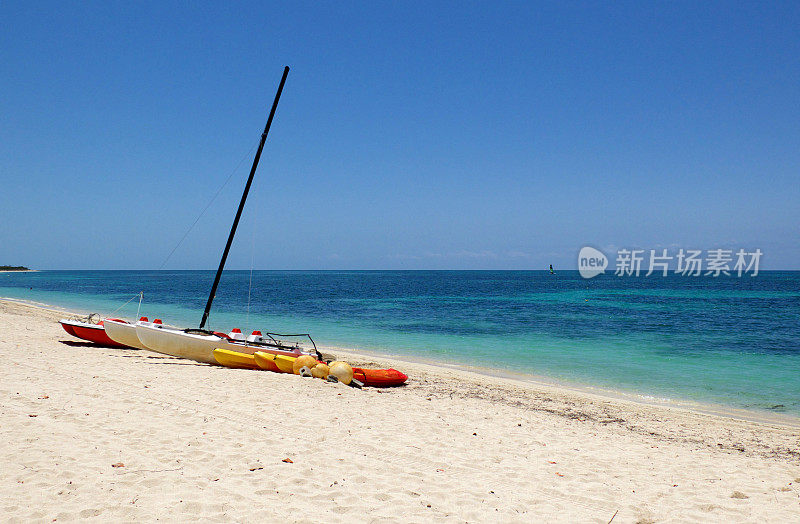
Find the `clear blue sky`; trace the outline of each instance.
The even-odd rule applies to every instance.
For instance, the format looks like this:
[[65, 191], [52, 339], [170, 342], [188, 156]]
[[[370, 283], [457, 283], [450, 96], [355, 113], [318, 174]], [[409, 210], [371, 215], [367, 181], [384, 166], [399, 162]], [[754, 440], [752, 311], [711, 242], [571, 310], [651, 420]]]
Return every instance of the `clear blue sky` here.
[[578, 249], [587, 243], [599, 247], [761, 248], [763, 269], [800, 268], [800, 5], [796, 2], [518, 2], [96, 2], [5, 2], [0, 5], [0, 263], [55, 269], [157, 269], [236, 165], [247, 158], [165, 267], [195, 269], [216, 267], [274, 92], [284, 65], [292, 67], [229, 263], [229, 268], [288, 269], [512, 269], [575, 268]]

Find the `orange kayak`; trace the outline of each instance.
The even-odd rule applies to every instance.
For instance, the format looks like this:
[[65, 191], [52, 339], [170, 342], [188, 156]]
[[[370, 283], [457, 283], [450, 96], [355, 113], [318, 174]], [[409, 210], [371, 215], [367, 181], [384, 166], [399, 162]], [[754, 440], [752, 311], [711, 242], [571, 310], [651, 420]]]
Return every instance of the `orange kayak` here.
[[404, 384], [408, 377], [403, 373], [393, 368], [387, 369], [373, 369], [353, 368], [354, 374], [354, 378], [362, 382], [365, 386], [378, 387], [387, 387], [398, 386]]

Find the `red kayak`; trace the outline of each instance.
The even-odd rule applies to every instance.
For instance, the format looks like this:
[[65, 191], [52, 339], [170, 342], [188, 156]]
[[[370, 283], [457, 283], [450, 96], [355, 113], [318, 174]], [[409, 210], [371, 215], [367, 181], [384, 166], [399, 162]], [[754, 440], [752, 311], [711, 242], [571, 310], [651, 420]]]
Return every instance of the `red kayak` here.
[[[103, 320], [96, 324], [74, 320], [61, 319], [59, 322], [67, 333], [78, 338], [99, 344], [108, 347], [123, 348], [127, 348], [128, 346], [120, 344], [109, 338], [104, 329]], [[110, 319], [120, 322], [128, 323], [121, 319]]]
[[393, 368], [387, 369], [373, 369], [353, 368], [354, 378], [362, 382], [365, 386], [378, 387], [385, 387], [398, 386], [404, 384], [408, 377], [403, 373]]

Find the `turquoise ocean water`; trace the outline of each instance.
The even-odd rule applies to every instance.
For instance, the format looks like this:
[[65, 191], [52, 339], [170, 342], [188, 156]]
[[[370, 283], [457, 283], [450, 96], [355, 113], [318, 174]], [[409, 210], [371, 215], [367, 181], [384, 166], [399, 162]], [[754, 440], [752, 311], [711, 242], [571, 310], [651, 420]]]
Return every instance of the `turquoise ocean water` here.
[[[546, 376], [567, 383], [613, 389], [636, 395], [713, 404], [800, 416], [800, 272], [763, 272], [755, 277], [618, 277], [607, 273], [586, 281], [577, 272], [501, 271], [255, 271], [251, 278], [249, 271], [228, 271], [222, 279], [210, 321], [212, 328], [226, 331], [233, 327], [281, 332], [309, 332], [319, 344]], [[213, 278], [213, 271], [46, 271], [30, 273], [0, 273], [0, 296], [45, 303], [77, 311], [111, 313], [140, 290], [144, 292], [141, 314], [189, 328], [198, 325]], [[115, 315], [134, 319], [138, 307], [135, 299]]]

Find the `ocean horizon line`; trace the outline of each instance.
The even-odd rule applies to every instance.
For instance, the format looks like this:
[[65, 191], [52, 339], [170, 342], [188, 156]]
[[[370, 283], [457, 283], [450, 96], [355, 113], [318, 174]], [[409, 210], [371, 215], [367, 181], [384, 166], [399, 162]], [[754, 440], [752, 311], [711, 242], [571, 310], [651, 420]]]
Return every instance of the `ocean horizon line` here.
[[[251, 271], [292, 272], [529, 272], [550, 273], [550, 269], [484, 269], [416, 268], [400, 269], [396, 268], [378, 269], [356, 269], [350, 268], [328, 269], [287, 269], [255, 268]], [[10, 270], [1, 272], [10, 273], [18, 273], [52, 271], [68, 271], [72, 272], [83, 271], [135, 271], [158, 272], [180, 271], [203, 272], [216, 272], [216, 268], [204, 269], [175, 268], [171, 269], [119, 268], [104, 268], [100, 269], [86, 268], [82, 269], [60, 268], [40, 268], [21, 271]], [[758, 273], [800, 272], [800, 268], [794, 269], [759, 269]], [[554, 268], [555, 273], [562, 272], [579, 273], [578, 268]], [[625, 275], [634, 278], [640, 277], [647, 278], [657, 278], [662, 277], [659, 271], [650, 276], [640, 275]], [[248, 272], [252, 269], [230, 269], [226, 268], [223, 272]], [[613, 270], [609, 269], [603, 274], [616, 276]], [[704, 277], [708, 275], [702, 274], [695, 276], [686, 276], [690, 278]], [[670, 268], [667, 275], [677, 274]], [[743, 275], [741, 278], [748, 277], [753, 278], [749, 275]], [[732, 274], [727, 276], [740, 278]], [[642, 273], [646, 272], [643, 268]], [[719, 278], [715, 276], [711, 278]]]

